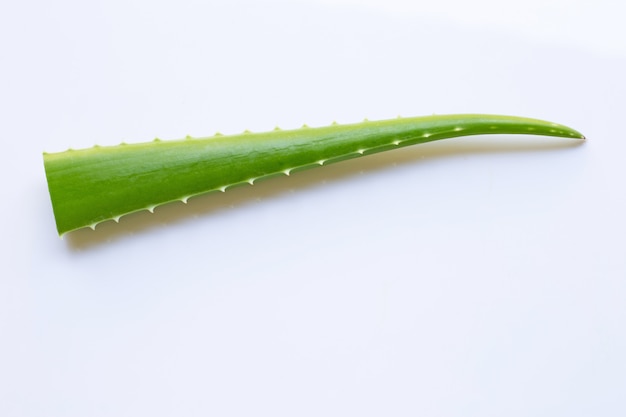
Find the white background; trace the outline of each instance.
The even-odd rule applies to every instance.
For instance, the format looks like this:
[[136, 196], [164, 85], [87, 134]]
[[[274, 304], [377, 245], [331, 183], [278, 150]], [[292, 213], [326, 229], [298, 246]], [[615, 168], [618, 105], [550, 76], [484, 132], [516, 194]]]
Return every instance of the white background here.
[[[0, 8], [0, 112], [3, 243], [0, 284], [0, 416], [626, 416], [626, 199], [625, 186], [626, 34], [623, 3], [616, 1], [382, 1], [141, 1], [58, 1], [3, 2]], [[467, 112], [507, 114], [540, 118], [571, 126], [588, 136], [586, 143], [558, 139], [503, 136], [464, 138], [400, 149], [212, 195], [132, 215], [58, 239], [45, 182], [41, 152], [129, 142], [256, 130], [396, 117]]]

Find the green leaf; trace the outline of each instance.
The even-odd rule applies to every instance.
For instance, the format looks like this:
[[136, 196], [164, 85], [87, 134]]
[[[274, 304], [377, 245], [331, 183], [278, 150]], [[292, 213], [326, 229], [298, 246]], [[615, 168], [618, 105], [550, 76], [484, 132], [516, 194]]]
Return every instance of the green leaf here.
[[374, 121], [343, 125], [335, 124], [317, 128], [304, 127], [296, 130], [275, 130], [263, 133], [252, 133], [247, 131], [242, 134], [166, 141], [156, 140], [148, 143], [128, 144], [44, 154], [44, 164], [58, 232], [62, 234], [84, 227], [95, 228], [96, 224], [110, 219], [117, 220], [123, 215], [142, 210], [153, 210], [155, 206], [174, 201], [186, 201], [189, 197], [213, 191], [224, 191], [230, 187], [281, 174], [289, 175], [293, 171], [327, 164], [391, 149], [453, 137], [488, 134], [529, 134], [584, 139], [580, 133], [568, 127], [540, 120], [508, 116], [480, 115], [446, 115]]

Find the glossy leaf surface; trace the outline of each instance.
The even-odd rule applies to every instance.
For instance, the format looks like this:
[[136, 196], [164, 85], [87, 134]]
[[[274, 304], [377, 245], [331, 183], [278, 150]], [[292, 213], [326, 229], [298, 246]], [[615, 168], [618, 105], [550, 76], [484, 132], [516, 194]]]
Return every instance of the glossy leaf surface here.
[[224, 191], [229, 187], [299, 170], [405, 146], [461, 136], [488, 134], [529, 134], [584, 139], [580, 133], [568, 127], [540, 120], [507, 116], [479, 115], [448, 115], [397, 119], [313, 128], [304, 127], [296, 130], [276, 130], [268, 132], [186, 139], [111, 146], [44, 154], [44, 164], [58, 232], [62, 234], [77, 229], [90, 226], [140, 210], [153, 210], [155, 206], [174, 201], [186, 201], [189, 197], [212, 191]]

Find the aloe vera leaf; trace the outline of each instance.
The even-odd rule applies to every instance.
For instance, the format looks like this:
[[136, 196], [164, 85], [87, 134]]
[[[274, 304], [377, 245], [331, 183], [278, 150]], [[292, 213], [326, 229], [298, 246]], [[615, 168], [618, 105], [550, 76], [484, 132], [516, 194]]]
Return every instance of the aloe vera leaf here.
[[540, 120], [508, 116], [482, 115], [438, 115], [424, 117], [402, 118], [314, 128], [305, 127], [294, 130], [277, 130], [261, 133], [246, 133], [234, 135], [164, 141], [156, 140], [148, 143], [124, 144], [44, 154], [44, 164], [57, 228], [59, 235], [84, 227], [92, 227], [101, 222], [112, 219], [117, 221], [123, 215], [142, 210], [153, 210], [156, 206], [175, 201], [185, 201], [192, 196], [214, 191], [223, 191], [232, 186], [248, 183], [279, 174], [289, 175], [293, 171], [327, 164], [400, 147], [454, 137], [487, 134], [529, 134], [584, 139], [583, 135], [568, 127]]

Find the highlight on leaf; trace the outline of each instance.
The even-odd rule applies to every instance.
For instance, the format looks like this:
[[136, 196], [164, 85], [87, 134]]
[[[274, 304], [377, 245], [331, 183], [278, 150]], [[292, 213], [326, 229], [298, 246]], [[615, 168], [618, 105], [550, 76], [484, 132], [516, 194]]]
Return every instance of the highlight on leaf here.
[[341, 125], [336, 123], [323, 127], [308, 127], [292, 130], [275, 129], [269, 132], [257, 133], [246, 131], [242, 134], [168, 140], [156, 139], [150, 142], [112, 146], [96, 146], [86, 149], [44, 154], [44, 165], [58, 233], [62, 235], [70, 231], [86, 227], [95, 228], [98, 223], [109, 220], [119, 221], [120, 216], [143, 210], [153, 211], [155, 207], [173, 201], [185, 201], [192, 196], [214, 191], [224, 191], [230, 187], [281, 174], [290, 175], [292, 171], [314, 167], [406, 146], [455, 137], [488, 134], [514, 134], [537, 135], [584, 139], [583, 135], [569, 127], [541, 120], [510, 116], [464, 114], [403, 118]]

